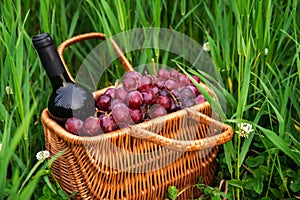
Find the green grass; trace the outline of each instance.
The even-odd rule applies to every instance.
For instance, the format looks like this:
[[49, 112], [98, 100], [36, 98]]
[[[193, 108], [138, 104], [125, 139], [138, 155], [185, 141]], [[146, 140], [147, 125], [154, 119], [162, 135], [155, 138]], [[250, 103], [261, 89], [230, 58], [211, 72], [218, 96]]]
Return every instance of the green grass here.
[[[45, 149], [43, 131], [40, 119], [41, 111], [45, 108], [50, 92], [50, 83], [31, 43], [31, 36], [43, 32], [50, 32], [57, 45], [68, 38], [82, 33], [98, 31], [110, 36], [135, 28], [158, 27], [171, 29], [182, 33], [202, 44], [209, 42], [212, 61], [220, 73], [224, 83], [214, 87], [216, 94], [222, 94], [227, 103], [226, 110], [220, 110], [222, 106], [212, 100], [223, 121], [233, 126], [238, 131], [237, 124], [241, 122], [251, 123], [255, 129], [246, 139], [236, 133], [232, 141], [220, 147], [218, 158], [218, 172], [212, 187], [204, 187], [204, 198], [220, 199], [223, 194], [215, 188], [224, 180], [228, 186], [227, 198], [234, 199], [299, 199], [300, 185], [300, 94], [300, 9], [299, 0], [275, 1], [250, 1], [246, 0], [228, 1], [213, 0], [209, 1], [184, 0], [124, 1], [117, 0], [109, 1], [78, 1], [74, 3], [52, 0], [39, 1], [33, 0], [23, 1], [19, 0], [13, 1], [4, 0], [0, 2], [0, 54], [0, 127], [0, 142], [2, 146], [0, 153], [0, 199], [25, 199], [52, 196], [50, 199], [68, 198], [57, 185], [47, 181], [51, 175], [48, 162], [37, 162], [35, 156], [38, 151]], [[181, 66], [189, 73], [209, 78], [209, 76], [189, 65], [189, 63], [159, 48], [154, 48], [125, 53], [133, 66], [155, 62], [174, 67]], [[74, 76], [85, 57], [100, 41], [94, 40], [74, 45], [66, 50], [65, 57], [71, 71]], [[125, 73], [119, 61], [115, 61], [105, 72], [98, 87], [103, 87], [112, 84]], [[7, 86], [12, 90], [12, 94], [6, 92]]]

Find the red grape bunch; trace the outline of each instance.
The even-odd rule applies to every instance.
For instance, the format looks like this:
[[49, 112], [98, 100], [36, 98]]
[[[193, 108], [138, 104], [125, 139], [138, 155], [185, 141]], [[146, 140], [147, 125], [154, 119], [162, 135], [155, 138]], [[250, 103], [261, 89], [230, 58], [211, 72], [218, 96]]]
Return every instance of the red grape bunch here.
[[[205, 101], [205, 99], [190, 79], [184, 74], [180, 73], [174, 69], [169, 70], [161, 69], [154, 75], [142, 75], [141, 73], [134, 71], [130, 71], [126, 73], [123, 79], [122, 86], [108, 89], [96, 99], [96, 105], [97, 111], [95, 115], [87, 118], [84, 122], [76, 118], [71, 118], [66, 121], [65, 126], [66, 130], [76, 135], [81, 135], [92, 136], [117, 130], [123, 128], [174, 112], [201, 103]], [[196, 82], [200, 83], [200, 79], [196, 76], [192, 76]]]

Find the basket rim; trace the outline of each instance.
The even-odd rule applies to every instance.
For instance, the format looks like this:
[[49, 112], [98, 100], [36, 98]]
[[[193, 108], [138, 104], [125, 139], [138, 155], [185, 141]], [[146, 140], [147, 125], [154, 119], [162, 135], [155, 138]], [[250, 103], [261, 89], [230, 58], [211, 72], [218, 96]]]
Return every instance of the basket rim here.
[[[88, 141], [98, 140], [111, 138], [121, 136], [124, 134], [128, 134], [130, 132], [130, 128], [129, 127], [120, 129], [110, 132], [101, 134], [94, 136], [79, 136], [71, 133], [66, 130], [54, 120], [50, 117], [49, 113], [48, 108], [45, 108], [42, 112], [41, 116], [42, 124], [55, 131], [57, 135], [66, 140], [74, 143]], [[137, 126], [141, 128], [145, 127], [149, 127], [153, 121], [158, 121], [162, 119], [163, 118], [166, 120], [171, 119], [182, 114], [187, 111], [183, 110], [179, 110], [175, 112], [159, 117], [153, 119], [148, 121], [132, 125], [133, 126]], [[205, 102], [193, 106], [189, 108], [191, 109], [198, 110], [203, 109], [210, 106], [210, 105], [206, 100]]]
[[[164, 146], [169, 149], [180, 152], [187, 151], [197, 151], [214, 147], [214, 146], [218, 146], [227, 142], [233, 137], [233, 131], [232, 127], [219, 121], [215, 120], [204, 114], [198, 112], [197, 108], [203, 109], [207, 106], [210, 106], [208, 102], [203, 102], [192, 107], [177, 111], [173, 113], [168, 114], [164, 116], [158, 117], [148, 121], [133, 125], [126, 128], [119, 129], [115, 131], [102, 134], [94, 136], [78, 136], [70, 133], [55, 121], [51, 119], [48, 113], [48, 108], [44, 109], [41, 119], [44, 126], [56, 134], [65, 141], [70, 144], [77, 145], [89, 144], [92, 145], [108, 139], [125, 136], [125, 134], [129, 134], [132, 137], [139, 139], [162, 146]], [[189, 115], [190, 113], [199, 117], [201, 123], [211, 126], [216, 129], [221, 131], [221, 133], [209, 136], [204, 138], [193, 140], [182, 140], [172, 139], [147, 130], [146, 131], [147, 127], [151, 127], [155, 123], [159, 123], [176, 117], [180, 117], [180, 115]]]

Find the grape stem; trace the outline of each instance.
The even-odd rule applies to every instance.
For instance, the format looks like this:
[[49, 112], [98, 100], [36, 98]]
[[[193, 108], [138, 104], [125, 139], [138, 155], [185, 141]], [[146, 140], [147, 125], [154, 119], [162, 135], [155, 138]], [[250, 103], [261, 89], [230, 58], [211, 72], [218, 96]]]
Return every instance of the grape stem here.
[[168, 91], [169, 95], [170, 94], [174, 101], [178, 102], [178, 98], [177, 100], [176, 96], [174, 96], [174, 94], [172, 92]]
[[96, 118], [98, 113], [104, 114], [102, 113], [106, 113], [106, 112], [97, 108], [96, 109], [95, 116]]
[[114, 87], [117, 88], [119, 84], [119, 79], [117, 79], [116, 78]]
[[154, 58], [152, 58], [152, 62], [153, 70], [154, 75], [157, 76], [157, 71], [155, 63]]

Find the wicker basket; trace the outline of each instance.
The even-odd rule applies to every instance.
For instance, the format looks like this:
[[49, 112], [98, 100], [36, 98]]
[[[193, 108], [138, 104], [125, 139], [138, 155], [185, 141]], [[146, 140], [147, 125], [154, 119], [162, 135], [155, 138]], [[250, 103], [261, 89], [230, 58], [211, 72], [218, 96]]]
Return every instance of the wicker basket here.
[[[233, 132], [231, 127], [209, 117], [211, 113], [210, 105], [205, 102], [187, 109], [182, 110], [145, 122], [112, 132], [92, 137], [81, 137], [71, 134], [49, 117], [47, 107], [42, 113], [41, 117], [44, 128], [46, 147], [52, 156], [63, 150], [64, 154], [55, 161], [52, 166], [52, 172], [61, 185], [63, 189], [69, 193], [76, 191], [76, 199], [148, 199], [164, 199], [168, 186], [175, 185], [179, 190], [196, 183], [201, 175], [204, 183], [209, 184], [213, 181], [215, 170], [215, 159], [219, 145], [223, 144], [230, 140]], [[88, 33], [71, 38], [62, 43], [58, 48], [59, 53], [62, 59], [64, 50], [67, 46], [79, 41], [91, 38], [106, 39], [102, 33]], [[112, 41], [114, 47], [126, 70], [134, 70], [118, 46]], [[187, 190], [180, 195], [178, 199], [189, 199], [198, 191]], [[93, 92], [96, 99], [105, 89]]]

